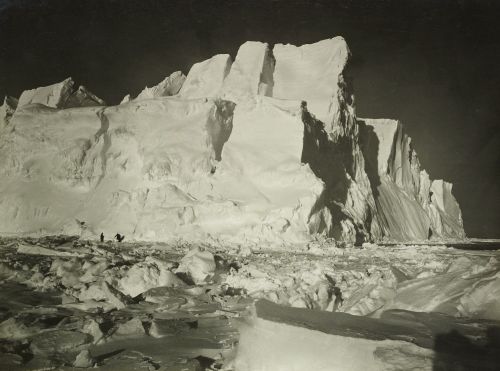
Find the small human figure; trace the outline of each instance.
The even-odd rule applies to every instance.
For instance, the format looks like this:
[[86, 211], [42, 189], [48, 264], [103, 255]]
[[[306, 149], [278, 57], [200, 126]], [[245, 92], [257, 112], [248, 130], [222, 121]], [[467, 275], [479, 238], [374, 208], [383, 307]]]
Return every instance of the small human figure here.
[[100, 237], [100, 241], [101, 243], [104, 242], [104, 235], [101, 231]]
[[118, 242], [122, 242], [125, 237], [123, 234], [123, 236], [118, 233], [115, 235], [115, 239], [116, 238]]

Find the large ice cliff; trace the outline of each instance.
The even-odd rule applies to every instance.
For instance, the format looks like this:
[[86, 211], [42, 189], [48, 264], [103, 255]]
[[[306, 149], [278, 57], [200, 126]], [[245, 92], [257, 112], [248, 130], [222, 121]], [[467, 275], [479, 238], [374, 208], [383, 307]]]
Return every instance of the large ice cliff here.
[[414, 147], [397, 120], [357, 119], [349, 66], [350, 53], [344, 38], [336, 37], [313, 44], [300, 46], [247, 42], [241, 46], [235, 59], [223, 54], [193, 65], [186, 77], [179, 70], [153, 88], [145, 88], [135, 100], [127, 96], [120, 105], [108, 106], [82, 86], [76, 90], [72, 79], [46, 87], [25, 91], [18, 100], [7, 98], [0, 110], [0, 234], [78, 233], [93, 237], [102, 231], [110, 236], [118, 232], [137, 240], [202, 239], [210, 238], [231, 241], [274, 241], [299, 242], [320, 234], [348, 242], [389, 240], [412, 241], [434, 238], [465, 238], [459, 205], [451, 193], [451, 183], [432, 179], [420, 166]]

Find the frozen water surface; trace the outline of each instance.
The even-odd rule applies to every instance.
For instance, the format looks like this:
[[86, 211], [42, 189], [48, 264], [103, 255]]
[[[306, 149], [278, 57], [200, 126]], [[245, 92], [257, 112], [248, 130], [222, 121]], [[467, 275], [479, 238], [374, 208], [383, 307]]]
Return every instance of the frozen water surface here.
[[227, 369], [270, 369], [262, 366], [286, 369], [289, 363], [281, 359], [295, 347], [302, 347], [301, 360], [321, 369], [332, 355], [339, 359], [336, 351], [318, 358], [317, 347], [304, 346], [322, 339], [333, 348], [341, 341], [370, 356], [349, 368], [364, 367], [369, 360], [385, 369], [394, 362], [394, 353], [406, 352], [417, 366], [430, 370], [440, 353], [433, 349], [440, 330], [454, 331], [483, 345], [500, 322], [500, 275], [498, 250], [461, 250], [444, 246], [409, 245], [348, 247], [340, 248], [328, 240], [276, 248], [234, 245], [220, 246], [182, 244], [125, 243], [85, 241], [72, 237], [59, 236], [35, 239], [5, 238], [1, 240], [0, 362], [9, 369], [70, 368], [74, 365], [98, 366], [103, 369], [136, 369], [195, 370], [207, 367]]

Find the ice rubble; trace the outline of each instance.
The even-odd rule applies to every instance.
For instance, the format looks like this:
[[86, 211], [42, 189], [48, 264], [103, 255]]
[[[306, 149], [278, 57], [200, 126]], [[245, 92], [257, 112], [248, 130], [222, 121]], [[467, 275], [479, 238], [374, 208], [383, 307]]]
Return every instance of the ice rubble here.
[[[211, 354], [224, 351], [225, 345], [234, 346], [234, 322], [229, 326], [227, 316], [242, 316], [239, 341], [234, 362], [224, 355], [226, 369], [307, 369], [422, 369], [431, 369], [441, 363], [457, 365], [467, 369], [496, 369], [498, 362], [498, 324], [500, 281], [499, 251], [462, 251], [440, 246], [403, 246], [337, 247], [331, 242], [310, 242], [308, 254], [298, 247], [281, 251], [262, 250], [256, 253], [231, 254], [231, 247], [180, 243], [162, 244], [97, 242], [78, 239], [25, 239], [0, 240], [3, 256], [0, 273], [3, 284], [2, 296], [9, 310], [0, 322], [0, 339], [22, 342], [36, 361], [50, 356], [52, 367], [62, 361], [55, 356], [64, 350], [66, 363], [91, 359], [91, 355], [105, 354], [119, 347], [141, 352], [141, 356], [156, 354], [150, 346], [159, 345], [161, 354], [169, 350], [169, 341], [184, 342], [184, 333], [194, 338], [189, 354], [201, 354], [199, 339], [216, 338]], [[10, 300], [9, 284], [24, 283], [32, 290], [15, 294], [17, 300]], [[246, 309], [259, 297], [275, 302], [257, 301], [255, 316], [247, 319]], [[179, 358], [167, 353], [160, 363]], [[109, 366], [117, 359], [105, 359], [104, 364]], [[95, 356], [95, 361], [102, 366], [103, 359]], [[30, 305], [23, 304], [27, 293]]]
[[344, 38], [338, 37], [302, 46], [247, 42], [241, 46], [234, 61], [225, 53], [193, 65], [186, 78], [178, 70], [154, 88], [146, 88], [135, 101], [126, 96], [120, 105], [109, 107], [82, 107], [101, 103], [83, 88], [74, 91], [71, 78], [57, 84], [24, 92], [14, 113], [9, 113], [9, 126], [15, 128], [1, 137], [0, 158], [0, 200], [3, 223], [1, 233], [75, 233], [88, 236], [121, 232], [131, 239], [154, 240], [215, 238], [236, 241], [304, 241], [317, 232], [349, 243], [386, 239], [405, 240], [424, 240], [430, 238], [464, 238], [460, 207], [451, 193], [451, 185], [443, 181], [432, 181], [419, 164], [410, 139], [403, 131], [400, 123], [390, 120], [357, 120], [349, 66], [350, 53]]
[[[176, 269], [176, 273], [183, 273], [188, 274], [192, 281], [197, 284], [200, 284], [205, 282], [213, 276], [216, 266], [213, 254], [208, 251], [196, 247], [189, 252], [181, 259], [179, 267]], [[161, 287], [166, 285], [157, 285]]]
[[[58, 241], [53, 238], [0, 241], [3, 256], [0, 272], [2, 283], [1, 298], [7, 308], [0, 319], [0, 362], [6, 369], [27, 369], [49, 368], [103, 366], [116, 369], [141, 368], [150, 361], [156, 368], [185, 369], [189, 359], [202, 355], [207, 362], [221, 364], [233, 350], [238, 332], [229, 319], [237, 314], [234, 310], [243, 311], [249, 300], [238, 307], [239, 298], [232, 303], [232, 297], [225, 298], [219, 282], [211, 281], [217, 268], [217, 279], [230, 268], [224, 258], [198, 248], [189, 251], [184, 247], [165, 246], [161, 251], [148, 246], [106, 243], [99, 244], [63, 237]], [[185, 283], [178, 277], [188, 280], [180, 271], [189, 272], [190, 278], [210, 277], [210, 282], [200, 279], [197, 285]], [[76, 256], [60, 255], [68, 250], [75, 252]]]

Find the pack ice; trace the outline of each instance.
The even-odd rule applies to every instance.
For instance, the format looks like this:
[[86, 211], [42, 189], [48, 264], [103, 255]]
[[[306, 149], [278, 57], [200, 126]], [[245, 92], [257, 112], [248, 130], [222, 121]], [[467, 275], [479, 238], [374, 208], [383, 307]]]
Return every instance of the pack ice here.
[[451, 184], [441, 180], [432, 180], [419, 163], [413, 144], [397, 120], [357, 119], [351, 76], [347, 73], [351, 52], [342, 36], [301, 46], [247, 42], [241, 46], [234, 61], [229, 55], [222, 54], [193, 65], [186, 78], [179, 70], [154, 87], [145, 89], [135, 100], [127, 96], [120, 105], [109, 106], [83, 87], [75, 89], [73, 80], [23, 92], [18, 100], [7, 98], [0, 110], [0, 209], [2, 234], [79, 234], [88, 237], [119, 232], [135, 240], [208, 239], [242, 241], [300, 242], [321, 234], [346, 242], [379, 241], [383, 239], [409, 241], [465, 237], [459, 205], [453, 196]]

